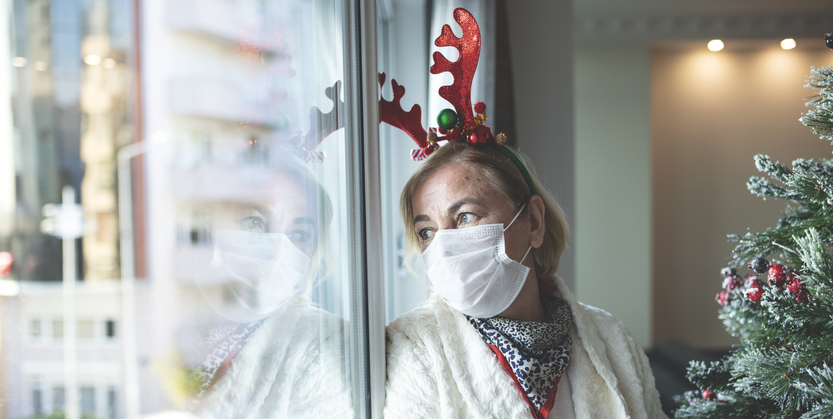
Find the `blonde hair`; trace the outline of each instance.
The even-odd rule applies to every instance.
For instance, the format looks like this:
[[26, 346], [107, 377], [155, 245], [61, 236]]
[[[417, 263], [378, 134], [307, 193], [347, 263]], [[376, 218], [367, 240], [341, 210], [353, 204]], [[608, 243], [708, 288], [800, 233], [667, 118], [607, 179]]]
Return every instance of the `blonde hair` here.
[[[410, 262], [420, 246], [412, 224], [414, 217], [413, 207], [414, 193], [421, 184], [441, 168], [449, 164], [465, 164], [475, 166], [482, 169], [493, 188], [500, 191], [508, 197], [517, 211], [525, 205], [533, 195], [520, 169], [506, 156], [497, 150], [496, 146], [471, 146], [463, 142], [450, 142], [437, 150], [418, 168], [405, 185], [400, 200], [400, 211], [405, 227], [405, 234], [407, 245], [406, 263], [410, 270]], [[531, 252], [536, 274], [540, 277], [552, 276], [556, 271], [562, 254], [566, 248], [569, 234], [569, 229], [563, 211], [551, 195], [538, 181], [526, 157], [516, 150], [512, 150], [527, 169], [537, 195], [541, 197], [545, 207], [544, 216], [545, 230], [543, 244]], [[529, 211], [526, 206], [523, 213]]]

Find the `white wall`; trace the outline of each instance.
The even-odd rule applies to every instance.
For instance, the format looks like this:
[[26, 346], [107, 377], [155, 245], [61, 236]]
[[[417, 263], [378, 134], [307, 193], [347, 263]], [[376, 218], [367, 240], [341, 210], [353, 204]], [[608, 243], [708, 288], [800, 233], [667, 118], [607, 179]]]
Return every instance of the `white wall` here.
[[[821, 39], [799, 41], [799, 49], [785, 52], [778, 47], [778, 40], [738, 45], [728, 41], [726, 50], [715, 54], [705, 50], [703, 43], [672, 45], [654, 50], [651, 63], [652, 121], [654, 181], [654, 339], [678, 338], [696, 347], [707, 348], [725, 347], [735, 342], [727, 333], [717, 317], [719, 307], [713, 298], [721, 289], [720, 269], [727, 264], [734, 244], [726, 242], [726, 233], [744, 234], [747, 230], [758, 231], [775, 225], [785, 205], [783, 201], [762, 200], [748, 193], [745, 184], [751, 175], [759, 175], [751, 158], [759, 152], [787, 164], [797, 158], [830, 158], [833, 148], [797, 121], [806, 109], [803, 98], [815, 93], [803, 87], [811, 66], [833, 65], [833, 53], [824, 48]], [[800, 50], [808, 45], [815, 50]]]
[[579, 301], [607, 310], [624, 323], [643, 347], [651, 345], [652, 284], [651, 277], [651, 176], [650, 95], [650, 51], [648, 45], [628, 46], [585, 46], [577, 49], [575, 63], [576, 93], [575, 195], [575, 236], [576, 274], [575, 293]]
[[[530, 157], [541, 182], [554, 196], [564, 210], [569, 222], [573, 225], [575, 210], [574, 195], [573, 58], [572, 0], [561, 0], [546, 2], [537, 2], [525, 0], [506, 1], [508, 19], [513, 78], [517, 143], [521, 150]], [[571, 246], [563, 257], [557, 273], [572, 287], [575, 274], [574, 253]]]

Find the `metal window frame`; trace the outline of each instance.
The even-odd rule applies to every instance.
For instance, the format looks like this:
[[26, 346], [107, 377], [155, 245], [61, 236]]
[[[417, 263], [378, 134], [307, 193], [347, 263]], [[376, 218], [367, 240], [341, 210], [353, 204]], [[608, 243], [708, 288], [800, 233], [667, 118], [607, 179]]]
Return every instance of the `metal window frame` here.
[[370, 256], [383, 254], [381, 199], [381, 182], [378, 120], [378, 104], [376, 26], [376, 0], [346, 0], [344, 11], [345, 67], [344, 71], [345, 99], [345, 136], [347, 144], [346, 168], [348, 177], [348, 210], [351, 215], [350, 229], [353, 240], [350, 257], [351, 265], [351, 311], [350, 333], [358, 339], [352, 362], [353, 371], [361, 371], [353, 379], [355, 417], [381, 418], [383, 414], [385, 379], [385, 308], [382, 258]]

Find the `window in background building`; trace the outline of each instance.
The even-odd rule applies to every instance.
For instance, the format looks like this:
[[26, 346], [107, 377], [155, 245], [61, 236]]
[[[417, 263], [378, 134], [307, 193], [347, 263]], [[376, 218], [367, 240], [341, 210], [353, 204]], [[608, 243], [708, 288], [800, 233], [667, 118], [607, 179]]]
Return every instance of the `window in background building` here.
[[53, 412], [64, 411], [65, 407], [65, 387], [61, 386], [54, 386], [52, 393], [52, 408]]
[[106, 403], [107, 415], [107, 419], [116, 419], [118, 416], [118, 405], [117, 392], [116, 388], [111, 386], [107, 390], [107, 399]]
[[64, 335], [64, 323], [62, 319], [52, 319], [52, 338], [58, 340], [63, 339]]
[[90, 340], [95, 338], [95, 322], [90, 319], [83, 319], [77, 321], [77, 332], [76, 334], [78, 338]]
[[109, 319], [105, 321], [105, 337], [108, 339], [114, 339], [116, 336], [116, 325], [115, 320]]
[[82, 417], [87, 417], [94, 416], [96, 412], [95, 388], [90, 386], [81, 386], [80, 389], [80, 393], [81, 413]]
[[32, 411], [35, 415], [39, 415], [43, 413], [43, 397], [42, 390], [39, 383], [35, 382], [32, 389]]
[[42, 337], [42, 320], [39, 318], [34, 318], [30, 320], [29, 327], [29, 336], [34, 340], [40, 340]]

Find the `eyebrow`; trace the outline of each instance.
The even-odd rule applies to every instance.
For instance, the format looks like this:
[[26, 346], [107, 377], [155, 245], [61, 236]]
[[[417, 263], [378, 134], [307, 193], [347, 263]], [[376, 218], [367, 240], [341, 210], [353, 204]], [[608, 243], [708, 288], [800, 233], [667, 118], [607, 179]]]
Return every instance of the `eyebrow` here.
[[253, 210], [268, 218], [271, 218], [272, 212], [268, 207], [261, 205], [255, 202], [243, 202], [242, 205], [245, 210]]
[[[457, 212], [461, 207], [467, 204], [472, 203], [478, 204], [480, 202], [471, 198], [464, 198], [449, 206], [447, 210], [447, 214], [453, 214]], [[426, 221], [430, 221], [430, 219], [427, 215], [421, 214], [414, 217], [413, 223], [414, 225], [419, 222]]]
[[316, 224], [315, 220], [309, 217], [299, 217], [294, 220], [294, 224], [308, 224], [314, 226], [312, 227], [316, 226]]
[[457, 212], [463, 205], [468, 204], [474, 202], [474, 200], [470, 198], [465, 198], [459, 201], [458, 201], [452, 205], [447, 209], [447, 214], [453, 214]]

